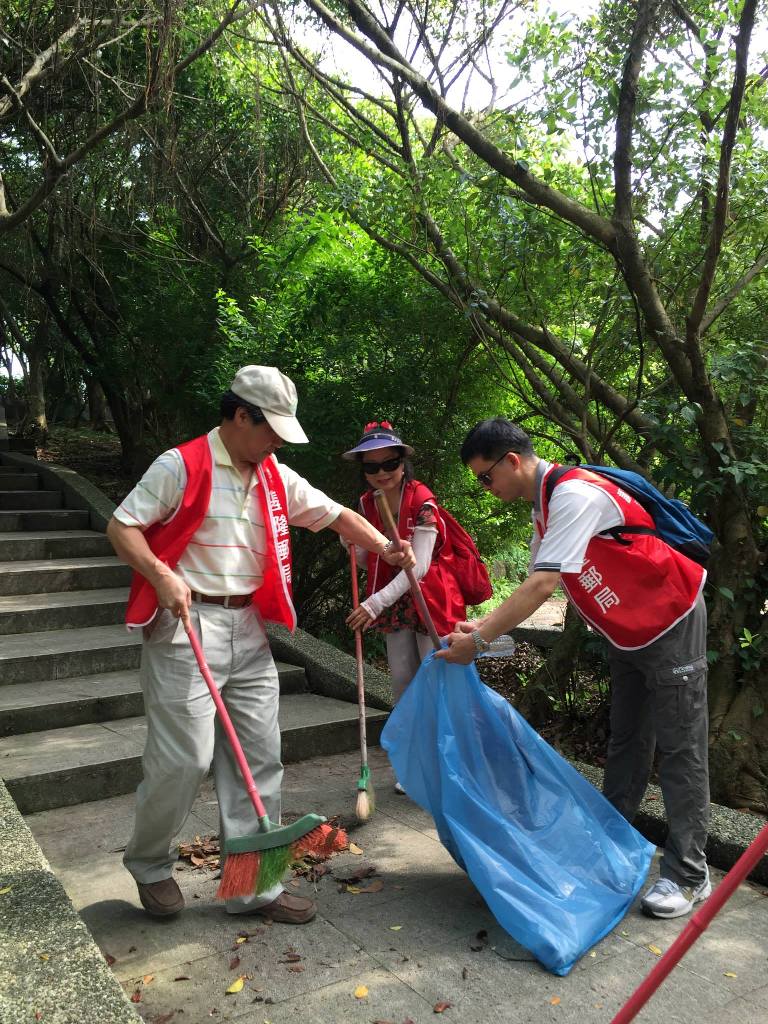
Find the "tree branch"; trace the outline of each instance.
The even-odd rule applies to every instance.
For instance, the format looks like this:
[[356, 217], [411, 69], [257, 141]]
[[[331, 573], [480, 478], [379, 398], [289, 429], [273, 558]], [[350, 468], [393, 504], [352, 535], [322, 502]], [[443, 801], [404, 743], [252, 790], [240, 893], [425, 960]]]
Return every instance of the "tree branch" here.
[[722, 245], [728, 211], [731, 166], [741, 108], [746, 82], [749, 45], [754, 24], [757, 0], [745, 0], [740, 19], [737, 38], [734, 74], [725, 126], [721, 142], [718, 178], [714, 212], [699, 286], [687, 322], [687, 333], [690, 350], [700, 329], [713, 283]]
[[544, 206], [613, 251], [616, 231], [610, 221], [541, 181], [528, 171], [527, 164], [511, 158], [488, 139], [463, 115], [450, 106], [421, 74], [417, 72], [380, 28], [368, 10], [356, 0], [345, 0], [345, 4], [359, 31], [374, 43], [375, 49], [344, 26], [321, 0], [304, 0], [333, 32], [343, 38], [375, 65], [385, 67], [405, 79], [424, 105], [468, 146], [478, 156], [497, 172], [523, 189], [537, 205]]
[[614, 155], [615, 217], [629, 227], [632, 222], [632, 141], [634, 118], [637, 100], [637, 88], [644, 54], [649, 38], [651, 16], [658, 4], [649, 0], [640, 0], [630, 43], [623, 69], [616, 123], [616, 141]]

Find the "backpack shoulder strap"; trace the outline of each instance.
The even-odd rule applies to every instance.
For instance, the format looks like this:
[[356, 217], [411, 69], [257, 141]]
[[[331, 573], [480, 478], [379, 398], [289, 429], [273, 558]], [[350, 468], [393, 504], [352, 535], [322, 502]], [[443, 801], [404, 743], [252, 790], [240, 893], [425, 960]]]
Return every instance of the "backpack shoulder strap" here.
[[569, 466], [555, 466], [547, 475], [545, 483], [545, 497], [547, 505], [550, 503], [554, 488], [559, 481], [570, 472], [579, 467]]

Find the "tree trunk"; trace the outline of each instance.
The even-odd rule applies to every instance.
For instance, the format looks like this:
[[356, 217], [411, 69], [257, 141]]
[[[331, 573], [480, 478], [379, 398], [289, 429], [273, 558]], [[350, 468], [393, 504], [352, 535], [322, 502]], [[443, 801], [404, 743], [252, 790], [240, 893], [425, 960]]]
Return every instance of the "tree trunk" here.
[[48, 315], [43, 315], [36, 328], [34, 340], [29, 346], [27, 354], [28, 364], [27, 393], [28, 414], [25, 425], [24, 434], [32, 439], [37, 444], [44, 444], [48, 437], [48, 425], [46, 411], [46, 383], [49, 349], [49, 326]]
[[104, 391], [98, 380], [91, 376], [86, 374], [85, 382], [88, 401], [90, 426], [92, 430], [107, 433], [111, 432], [111, 427], [107, 420], [108, 405]]
[[517, 710], [524, 716], [532, 727], [538, 728], [552, 718], [552, 700], [560, 697], [568, 688], [586, 631], [582, 621], [573, 608], [568, 604], [562, 633], [557, 640], [546, 661], [525, 687], [516, 703]]

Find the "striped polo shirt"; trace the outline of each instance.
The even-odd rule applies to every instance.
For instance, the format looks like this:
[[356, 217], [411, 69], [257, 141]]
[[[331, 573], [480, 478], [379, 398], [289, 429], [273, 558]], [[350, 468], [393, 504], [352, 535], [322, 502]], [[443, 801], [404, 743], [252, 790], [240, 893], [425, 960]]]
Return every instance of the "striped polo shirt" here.
[[[263, 563], [266, 550], [265, 528], [257, 489], [260, 485], [256, 474], [252, 472], [248, 485], [234, 465], [216, 427], [208, 435], [212, 456], [212, 491], [207, 513], [180, 559], [175, 571], [192, 590], [212, 596], [248, 594], [259, 588], [263, 580]], [[115, 519], [128, 526], [138, 526], [145, 529], [155, 523], [169, 520], [181, 502], [186, 482], [186, 470], [179, 450], [171, 449], [158, 457], [114, 513]], [[319, 531], [334, 522], [343, 508], [284, 464], [277, 464], [286, 492], [288, 525]]]

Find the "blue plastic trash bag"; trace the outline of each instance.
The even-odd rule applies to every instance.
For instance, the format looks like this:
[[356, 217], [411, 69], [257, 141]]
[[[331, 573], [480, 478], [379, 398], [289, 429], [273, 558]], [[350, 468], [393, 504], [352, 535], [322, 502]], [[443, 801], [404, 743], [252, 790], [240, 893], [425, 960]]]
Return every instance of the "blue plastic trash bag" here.
[[552, 749], [503, 698], [481, 683], [475, 666], [450, 665], [429, 655], [388, 720], [380, 740], [407, 795], [433, 816], [440, 839], [480, 892], [500, 925], [552, 972], [565, 976], [575, 962], [622, 919], [646, 877], [654, 849], [589, 782]]

